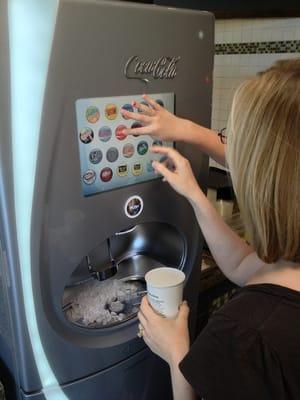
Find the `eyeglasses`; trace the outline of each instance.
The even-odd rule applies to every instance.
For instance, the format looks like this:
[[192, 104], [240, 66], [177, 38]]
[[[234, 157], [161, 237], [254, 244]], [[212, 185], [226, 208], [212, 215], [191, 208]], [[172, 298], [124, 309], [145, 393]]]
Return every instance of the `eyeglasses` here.
[[225, 126], [224, 128], [222, 128], [218, 133], [218, 137], [219, 135], [220, 140], [223, 144], [227, 144], [226, 128]]

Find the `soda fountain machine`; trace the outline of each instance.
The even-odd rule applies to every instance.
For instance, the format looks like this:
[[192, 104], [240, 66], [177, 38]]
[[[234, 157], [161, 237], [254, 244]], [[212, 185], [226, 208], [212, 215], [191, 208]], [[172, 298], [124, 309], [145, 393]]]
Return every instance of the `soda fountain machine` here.
[[205, 189], [209, 160], [196, 148], [184, 143], [164, 142], [149, 136], [124, 136], [123, 129], [136, 123], [123, 118], [120, 109], [132, 110], [132, 100], [142, 101], [141, 95], [146, 92], [169, 111], [207, 126], [210, 125], [214, 37], [214, 19], [210, 13], [123, 2], [89, 0], [1, 1], [1, 62], [5, 63], [1, 80], [1, 140], [0, 153], [1, 215], [0, 224], [1, 242], [0, 275], [1, 291], [0, 354], [1, 362], [13, 379], [16, 399], [91, 400], [147, 400], [172, 398], [168, 366], [148, 349], [143, 340], [137, 337], [137, 313], [140, 300], [145, 291], [144, 274], [151, 269], [162, 266], [180, 268], [187, 276], [184, 295], [191, 307], [190, 334], [195, 333], [195, 318], [203, 240], [191, 207], [185, 199], [173, 191], [152, 169], [151, 161], [156, 157], [148, 149], [153, 143], [175, 147], [189, 160], [201, 186]]

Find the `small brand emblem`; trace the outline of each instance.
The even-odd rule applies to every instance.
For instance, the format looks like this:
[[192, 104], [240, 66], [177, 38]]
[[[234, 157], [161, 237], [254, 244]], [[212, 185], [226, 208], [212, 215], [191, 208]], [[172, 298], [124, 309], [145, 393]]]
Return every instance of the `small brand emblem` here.
[[126, 201], [124, 209], [125, 210], [125, 214], [130, 218], [134, 218], [138, 217], [141, 213], [143, 209], [143, 201], [141, 197], [139, 196], [132, 196]]
[[137, 79], [142, 81], [147, 84], [149, 83], [151, 79], [174, 79], [177, 74], [177, 64], [181, 58], [180, 56], [174, 57], [165, 57], [165, 56], [155, 59], [148, 59], [144, 60], [136, 55], [129, 58], [125, 65], [124, 70], [124, 74], [127, 79]]

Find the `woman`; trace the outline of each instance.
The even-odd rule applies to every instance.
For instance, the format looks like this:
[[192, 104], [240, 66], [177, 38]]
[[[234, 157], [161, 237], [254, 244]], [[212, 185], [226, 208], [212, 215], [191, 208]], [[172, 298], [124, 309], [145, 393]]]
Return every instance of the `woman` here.
[[[154, 161], [154, 167], [175, 190], [185, 196], [190, 202], [207, 243], [218, 265], [229, 279], [242, 287], [232, 299], [215, 314], [190, 348], [187, 320], [189, 307], [183, 303], [175, 320], [167, 320], [154, 313], [145, 296], [138, 315], [146, 344], [170, 365], [174, 396], [175, 400], [187, 400], [196, 398], [196, 394], [206, 400], [254, 400], [300, 399], [300, 59], [280, 61], [268, 70], [242, 84], [235, 94], [229, 120], [226, 156], [236, 195], [251, 241], [251, 246], [246, 244], [224, 223], [198, 186], [188, 161], [173, 149], [158, 147], [153, 148], [154, 152], [167, 155], [173, 166], [172, 171], [160, 163]], [[152, 109], [136, 104], [143, 111], [143, 115], [125, 112], [127, 116], [142, 122], [144, 126], [133, 133], [158, 135], [162, 139], [182, 139], [181, 132], [188, 136], [186, 140], [199, 145], [202, 149], [219, 161], [225, 161], [225, 151], [217, 136], [205, 129], [171, 115], [160, 107], [149, 97], [145, 96]]]

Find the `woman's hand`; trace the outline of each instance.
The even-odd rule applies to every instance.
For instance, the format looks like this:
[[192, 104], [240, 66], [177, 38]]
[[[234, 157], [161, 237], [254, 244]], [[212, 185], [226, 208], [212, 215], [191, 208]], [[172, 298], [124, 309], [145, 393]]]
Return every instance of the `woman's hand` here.
[[[193, 173], [192, 169], [188, 160], [181, 155], [174, 149], [169, 147], [154, 146], [150, 148], [152, 152], [161, 154], [167, 157], [167, 160], [163, 162], [153, 161], [152, 165], [155, 171], [163, 175], [165, 181], [166, 181], [180, 194], [184, 196], [190, 201], [200, 189]], [[171, 165], [173, 167], [171, 169], [167, 168], [167, 165]]]
[[128, 119], [132, 119], [138, 122], [143, 126], [124, 130], [125, 135], [149, 135], [157, 137], [163, 140], [181, 140], [185, 129], [184, 126], [185, 120], [178, 117], [168, 111], [149, 96], [143, 94], [143, 99], [150, 105], [148, 106], [135, 101], [131, 104], [141, 112], [131, 112], [121, 109], [121, 112], [124, 117]]
[[157, 314], [152, 308], [148, 300], [147, 296], [144, 296], [138, 315], [141, 327], [143, 328], [143, 337], [145, 342], [152, 351], [166, 361], [171, 366], [179, 363], [187, 353], [189, 349], [190, 343], [188, 328], [188, 319], [189, 309], [187, 303], [183, 302], [175, 319], [167, 319]]

